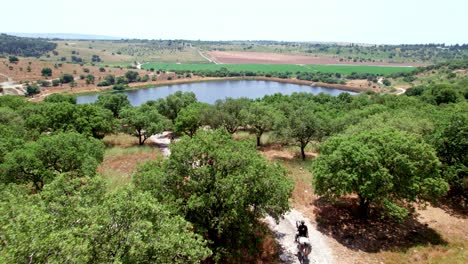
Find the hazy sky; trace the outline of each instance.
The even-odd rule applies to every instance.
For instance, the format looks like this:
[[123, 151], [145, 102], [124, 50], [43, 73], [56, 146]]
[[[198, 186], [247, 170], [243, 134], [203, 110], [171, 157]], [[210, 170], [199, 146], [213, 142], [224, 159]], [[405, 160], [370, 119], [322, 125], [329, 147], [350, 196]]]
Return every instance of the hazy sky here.
[[76, 1], [60, 0], [1, 0], [0, 32], [39, 33], [70, 33], [93, 34], [132, 38], [212, 40], [276, 40], [299, 41], [328, 41], [395, 44], [402, 43], [468, 43], [468, 0], [446, 0], [442, 1], [426, 0], [289, 0], [285, 1], [267, 0], [165, 0], [80, 0]]

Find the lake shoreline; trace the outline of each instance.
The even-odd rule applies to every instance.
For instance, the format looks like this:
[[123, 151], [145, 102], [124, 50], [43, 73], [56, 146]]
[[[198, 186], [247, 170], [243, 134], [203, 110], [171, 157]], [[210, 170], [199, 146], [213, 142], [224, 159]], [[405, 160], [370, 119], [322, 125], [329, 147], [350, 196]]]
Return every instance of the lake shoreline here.
[[[323, 83], [296, 79], [286, 79], [260, 76], [242, 77], [205, 77], [193, 76], [195, 77], [172, 80], [152, 81], [144, 83], [130, 83], [129, 88], [125, 91], [151, 88], [155, 87], [204, 82], [230, 81], [245, 80], [251, 80], [268, 81], [293, 84], [304, 85], [315, 87], [320, 87], [332, 89], [336, 89], [344, 91], [357, 92], [373, 91], [372, 87], [360, 87], [347, 85]], [[50, 89], [50, 90], [35, 96], [29, 99], [31, 101], [42, 101], [47, 96], [56, 93], [62, 93], [68, 95], [79, 95], [102, 94], [113, 92], [112, 86], [99, 87], [95, 86], [89, 86], [91, 87], [74, 88], [66, 90]]]

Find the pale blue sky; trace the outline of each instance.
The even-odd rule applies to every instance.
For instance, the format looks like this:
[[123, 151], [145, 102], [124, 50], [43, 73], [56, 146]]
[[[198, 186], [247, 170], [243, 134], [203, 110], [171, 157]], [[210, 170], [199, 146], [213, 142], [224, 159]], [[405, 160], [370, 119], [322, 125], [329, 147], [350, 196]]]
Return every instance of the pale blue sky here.
[[74, 0], [1, 0], [0, 32], [43, 33], [72, 33], [93, 34], [133, 38], [166, 39], [221, 40], [263, 40], [352, 42], [382, 44], [417, 43], [468, 43], [468, 0], [446, 0], [442, 1], [426, 0], [296, 0], [279, 1], [269, 0], [200, 0], [196, 1], [180, 0]]

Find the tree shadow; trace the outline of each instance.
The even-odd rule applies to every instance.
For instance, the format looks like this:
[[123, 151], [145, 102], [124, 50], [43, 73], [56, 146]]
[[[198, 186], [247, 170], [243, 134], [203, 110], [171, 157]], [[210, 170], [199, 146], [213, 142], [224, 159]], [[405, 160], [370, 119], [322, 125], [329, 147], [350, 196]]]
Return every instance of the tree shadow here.
[[412, 214], [401, 222], [386, 218], [382, 218], [378, 210], [373, 208], [368, 220], [361, 220], [358, 216], [357, 199], [353, 198], [343, 198], [333, 204], [322, 197], [314, 202], [315, 207], [314, 212], [316, 214], [317, 228], [320, 232], [324, 233], [332, 237], [345, 246], [351, 249], [372, 253], [378, 252], [382, 250], [399, 251], [405, 251], [413, 246], [422, 245], [446, 245], [447, 243], [436, 231], [417, 221], [416, 215]]
[[448, 194], [437, 201], [433, 206], [441, 208], [449, 214], [453, 216], [465, 219], [468, 218], [468, 194], [463, 190], [450, 190]]

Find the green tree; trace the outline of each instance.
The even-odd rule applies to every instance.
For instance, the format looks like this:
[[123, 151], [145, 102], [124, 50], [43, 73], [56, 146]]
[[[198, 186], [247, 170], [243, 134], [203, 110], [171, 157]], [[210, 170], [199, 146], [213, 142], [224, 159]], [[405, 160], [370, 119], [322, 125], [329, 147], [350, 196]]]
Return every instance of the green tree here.
[[240, 114], [242, 109], [248, 108], [248, 107], [251, 102], [251, 100], [244, 98], [235, 99], [231, 98], [227, 98], [224, 100], [217, 100], [215, 103], [215, 107], [218, 111], [218, 116], [220, 124], [231, 134], [235, 133], [239, 127], [243, 124], [243, 121]]
[[123, 108], [131, 106], [129, 101], [127, 95], [121, 93], [117, 93], [115, 94], [105, 94], [99, 95], [96, 104], [111, 111], [116, 119], [119, 117], [119, 113]]
[[288, 199], [291, 194], [293, 187], [282, 168], [275, 164], [268, 163], [248, 142], [233, 140], [230, 134], [223, 129], [213, 131], [198, 131], [193, 138], [185, 137], [171, 147], [172, 153], [166, 163], [157, 162], [149, 163], [142, 167], [134, 177], [134, 181], [137, 188], [150, 192], [160, 200], [171, 203], [184, 215], [185, 219], [194, 224], [195, 230], [211, 242], [211, 247], [218, 257], [228, 252], [232, 252], [247, 245], [252, 245], [253, 241], [252, 237], [259, 218], [263, 217], [268, 213], [274, 217], [278, 217], [289, 209]]
[[189, 105], [181, 110], [177, 117], [175, 121], [175, 131], [178, 133], [185, 133], [191, 137], [193, 136], [199, 127], [206, 123], [206, 121], [210, 118], [209, 111], [211, 107], [209, 104], [197, 102]]
[[143, 145], [146, 140], [152, 135], [163, 132], [166, 129], [170, 128], [170, 122], [155, 109], [145, 105], [138, 107], [132, 107], [126, 108], [121, 111], [120, 115], [122, 119], [122, 123], [127, 132], [136, 136], [139, 141], [139, 145]]
[[114, 85], [113, 85], [112, 89], [116, 91], [122, 91], [130, 87], [126, 84], [116, 84]]
[[42, 68], [41, 73], [42, 76], [47, 77], [52, 76], [52, 69], [50, 68]]
[[[156, 108], [159, 112], [161, 114], [171, 120], [174, 125], [176, 120], [177, 116], [182, 109], [193, 103], [197, 102], [195, 94], [191, 92], [184, 93], [180, 91], [175, 92], [175, 93], [170, 95], [165, 98], [160, 98], [156, 103]], [[152, 105], [152, 103], [149, 104]]]
[[264, 132], [268, 131], [273, 129], [276, 124], [280, 123], [282, 117], [279, 112], [269, 105], [259, 102], [253, 102], [247, 109], [243, 109], [240, 114], [241, 118], [244, 120], [245, 124], [249, 126], [255, 133], [257, 140], [257, 146], [261, 145], [260, 139]]
[[198, 263], [211, 254], [202, 238], [191, 231], [192, 226], [181, 217], [175, 215], [167, 208], [159, 203], [147, 193], [143, 193], [130, 188], [116, 191], [108, 194], [103, 180], [99, 178], [76, 178], [60, 175], [51, 184], [47, 185], [41, 193], [36, 195], [28, 195], [26, 190], [11, 185], [0, 189], [0, 220], [3, 244], [0, 248], [0, 262], [5, 263], [25, 262], [42, 263], [58, 263], [66, 261], [72, 263]]
[[86, 84], [94, 84], [95, 80], [95, 79], [94, 75], [88, 74], [86, 77]]
[[75, 96], [67, 95], [59, 94], [61, 93], [55, 93], [57, 94], [48, 95], [50, 96], [45, 97], [44, 102], [51, 103], [57, 103], [66, 102], [72, 104], [76, 104], [76, 98]]
[[431, 140], [436, 148], [438, 156], [443, 165], [443, 174], [450, 184], [453, 190], [465, 193], [465, 191], [468, 187], [467, 177], [468, 173], [468, 158], [467, 154], [468, 144], [468, 119], [467, 104], [463, 104], [456, 108], [455, 109], [449, 108], [445, 110], [450, 113], [442, 120], [440, 120], [435, 130]]
[[326, 141], [321, 147], [319, 156], [315, 161], [312, 168], [315, 190], [318, 195], [335, 198], [351, 194], [357, 194], [359, 199], [360, 216], [367, 219], [371, 203], [382, 206], [389, 215], [402, 219], [408, 214], [407, 210], [399, 205], [403, 202], [419, 202], [427, 200], [432, 200], [446, 193], [448, 189], [447, 183], [439, 176], [439, 162], [432, 147], [412, 135], [388, 129], [378, 129], [357, 134], [336, 136]]
[[86, 137], [75, 132], [61, 133], [54, 135], [41, 136], [38, 141], [25, 144], [23, 148], [17, 149], [5, 156], [4, 163], [0, 165], [0, 173], [2, 177], [2, 182], [27, 183], [32, 183], [36, 191], [42, 190], [44, 184], [51, 181], [56, 175], [61, 173], [70, 172], [77, 176], [94, 175], [98, 165], [103, 159], [104, 148], [102, 143], [95, 139]]
[[10, 63], [18, 63], [19, 59], [15, 56], [9, 56], [8, 58]]
[[40, 93], [40, 89], [38, 85], [34, 83], [35, 84], [28, 84], [26, 87], [26, 95], [28, 96], [32, 96], [32, 95]]
[[136, 82], [138, 78], [139, 73], [135, 71], [128, 71], [125, 73], [125, 77], [128, 81], [129, 82]]
[[319, 114], [313, 111], [311, 107], [307, 105], [303, 105], [293, 112], [286, 120], [285, 132], [286, 136], [295, 140], [300, 146], [302, 159], [305, 160], [306, 157], [305, 152], [305, 147], [313, 140], [321, 140], [327, 133], [326, 122], [321, 118]]
[[69, 74], [63, 74], [60, 78], [60, 82], [63, 83], [69, 83], [74, 81], [74, 79], [73, 75]]
[[114, 120], [112, 112], [106, 109], [96, 105], [88, 104], [75, 105], [64, 101], [53, 103], [35, 104], [23, 109], [22, 112], [26, 122], [26, 127], [33, 131], [40, 133], [54, 131], [75, 131], [88, 136], [92, 136], [96, 138], [103, 138], [108, 133], [112, 132], [114, 129]]

